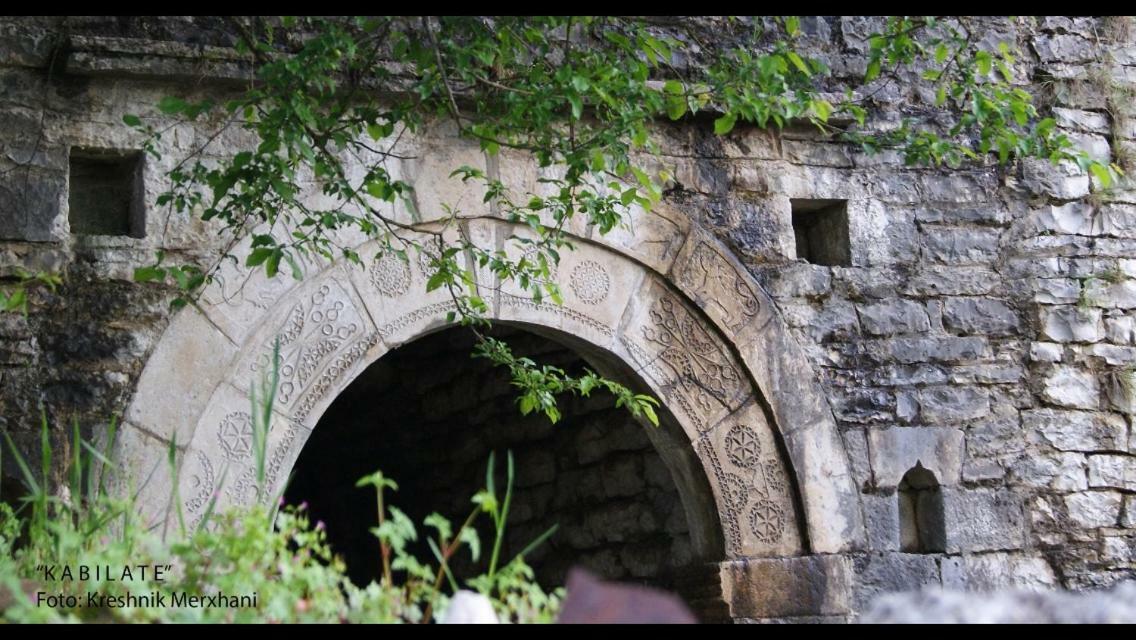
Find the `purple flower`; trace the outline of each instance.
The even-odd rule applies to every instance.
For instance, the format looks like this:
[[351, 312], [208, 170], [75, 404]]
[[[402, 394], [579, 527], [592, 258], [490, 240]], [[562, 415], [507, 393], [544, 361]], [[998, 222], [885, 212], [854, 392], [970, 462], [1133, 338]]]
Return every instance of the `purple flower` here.
[[324, 522], [325, 521], [320, 520], [316, 522], [315, 529], [317, 531], [321, 531], [325, 530], [326, 526]]

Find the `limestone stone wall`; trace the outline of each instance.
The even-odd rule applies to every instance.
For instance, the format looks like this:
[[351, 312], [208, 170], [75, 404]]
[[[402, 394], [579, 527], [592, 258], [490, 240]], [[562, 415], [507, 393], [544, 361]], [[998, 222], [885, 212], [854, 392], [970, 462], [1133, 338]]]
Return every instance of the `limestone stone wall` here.
[[[664, 204], [716, 235], [761, 282], [821, 379], [858, 487], [868, 541], [847, 555], [808, 557], [816, 575], [853, 585], [847, 590], [809, 592], [817, 607], [744, 606], [761, 590], [732, 592], [739, 617], [848, 617], [879, 592], [936, 584], [960, 588], [1104, 586], [1136, 574], [1136, 435], [1133, 431], [1136, 306], [1136, 191], [1129, 184], [1103, 192], [1077, 171], [1032, 161], [1004, 169], [912, 169], [890, 152], [870, 157], [795, 128], [779, 133], [740, 127], [725, 138], [715, 137], [704, 120], [659, 123], [656, 132], [677, 175]], [[0, 316], [0, 423], [30, 448], [36, 439], [41, 403], [52, 425], [78, 418], [88, 433], [129, 402], [139, 373], [166, 324], [169, 292], [129, 282], [133, 268], [149, 263], [158, 248], [177, 258], [209, 259], [227, 241], [201, 223], [154, 208], [146, 212], [145, 237], [98, 238], [73, 236], [68, 225], [68, 149], [137, 150], [142, 141], [120, 124], [124, 112], [159, 118], [155, 104], [165, 94], [224, 96], [244, 71], [216, 21], [2, 18], [0, 34], [0, 277], [19, 267], [61, 269], [68, 281], [59, 292], [36, 292], [29, 317]], [[983, 41], [1010, 40], [1024, 51], [1013, 71], [1053, 113], [1063, 131], [1093, 154], [1131, 166], [1136, 149], [1136, 50], [1131, 24], [1118, 18], [992, 18], [984, 22]], [[900, 552], [899, 481], [917, 463], [933, 473], [941, 487], [946, 548], [927, 555]], [[846, 201], [849, 265], [824, 267], [799, 260], [792, 217], [807, 201]], [[803, 20], [805, 43], [831, 66], [837, 79], [862, 75], [867, 35], [881, 24], [876, 19], [819, 17]], [[173, 126], [163, 137], [164, 159], [143, 166], [143, 183], [150, 198], [162, 190], [164, 169], [205, 140], [212, 123]], [[912, 82], [881, 85], [873, 105], [884, 120], [925, 116], [927, 98]], [[799, 567], [772, 560], [730, 568], [747, 584], [773, 584]], [[205, 152], [225, 155], [251, 143], [239, 130], [229, 130]]]

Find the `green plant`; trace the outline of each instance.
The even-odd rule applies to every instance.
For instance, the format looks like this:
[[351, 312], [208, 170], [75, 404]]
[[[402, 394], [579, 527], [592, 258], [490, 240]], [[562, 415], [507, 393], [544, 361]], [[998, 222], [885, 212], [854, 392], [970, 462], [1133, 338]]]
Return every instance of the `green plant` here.
[[[801, 22], [797, 17], [720, 21], [714, 35], [730, 35], [731, 45], [706, 45], [696, 22], [608, 16], [379, 17], [232, 19], [243, 52], [256, 70], [257, 81], [247, 92], [221, 104], [169, 96], [158, 105], [163, 116], [193, 120], [210, 117], [253, 134], [259, 144], [219, 162], [203, 158], [216, 135], [170, 171], [171, 189], [157, 198], [159, 205], [220, 223], [235, 238], [251, 238], [245, 265], [274, 277], [281, 271], [302, 278], [301, 257], [363, 263], [355, 248], [339, 243], [339, 230], [355, 229], [378, 243], [379, 256], [426, 257], [431, 270], [426, 289], [448, 291], [456, 310], [450, 316], [475, 330], [484, 354], [511, 371], [521, 391], [521, 410], [540, 410], [554, 422], [556, 395], [598, 387], [614, 393], [620, 404], [654, 422], [653, 404], [616, 382], [572, 377], [514, 356], [485, 337], [488, 305], [476, 283], [475, 269], [487, 270], [503, 283], [513, 283], [537, 301], [561, 302], [553, 272], [562, 251], [573, 249], [564, 228], [578, 215], [602, 234], [627, 224], [632, 209], [649, 210], [660, 198], [672, 171], [648, 168], [660, 150], [652, 123], [702, 112], [713, 114], [715, 134], [727, 135], [742, 122], [775, 129], [802, 122], [841, 142], [872, 152], [896, 148], [909, 164], [953, 167], [993, 160], [1005, 164], [1028, 157], [1074, 162], [1107, 187], [1121, 171], [1078, 150], [1013, 79], [1018, 56], [1010, 42], [981, 46], [968, 18], [892, 17], [869, 40], [865, 74], [859, 83], [833, 79], [826, 65], [800, 48]], [[524, 226], [503, 248], [481, 246], [464, 231], [456, 202], [427, 213], [428, 224], [394, 214], [397, 205], [414, 212], [413, 189], [392, 165], [403, 158], [400, 143], [442, 120], [493, 158], [519, 158], [542, 169], [539, 187], [510, 181], [476, 167], [454, 166], [452, 177], [470, 185], [499, 216]], [[905, 118], [893, 128], [872, 121], [878, 90], [916, 69], [935, 97], [923, 119]], [[211, 281], [228, 254], [209, 264], [170, 265], [162, 260], [135, 273], [140, 281], [171, 281], [183, 292], [182, 305]], [[146, 150], [158, 156], [164, 126], [129, 114], [124, 121], [151, 136]], [[303, 195], [309, 177], [323, 197], [317, 205]]]
[[[111, 487], [119, 473], [111, 459], [117, 431], [114, 420], [108, 425], [102, 448], [81, 439], [78, 424], [73, 424], [64, 487], [53, 487], [49, 477], [54, 465], [47, 415], [42, 418], [40, 468], [36, 473], [5, 432], [5, 444], [28, 490], [18, 510], [0, 502], [0, 604], [0, 620], [15, 622], [102, 621], [151, 622], [428, 622], [448, 605], [450, 595], [463, 587], [448, 565], [456, 553], [466, 548], [477, 563], [482, 548], [474, 525], [479, 516], [491, 518], [493, 529], [492, 553], [485, 572], [466, 581], [466, 586], [487, 595], [501, 619], [518, 622], [550, 622], [555, 617], [563, 591], [547, 592], [537, 584], [523, 557], [555, 531], [555, 526], [503, 565], [499, 561], [513, 487], [513, 458], [509, 453], [505, 497], [498, 497], [494, 482], [494, 456], [489, 457], [485, 488], [472, 498], [473, 510], [455, 534], [449, 521], [436, 512], [425, 519], [422, 529], [436, 532], [428, 540], [434, 560], [417, 559], [409, 547], [420, 532], [403, 512], [384, 502], [384, 492], [397, 490], [397, 484], [379, 471], [359, 480], [358, 486], [376, 488], [378, 526], [372, 529], [381, 546], [382, 581], [359, 588], [347, 578], [345, 566], [328, 545], [324, 523], [312, 523], [304, 506], [279, 508], [281, 496], [250, 507], [216, 510], [215, 495], [198, 527], [187, 528], [175, 492], [171, 497], [180, 526], [170, 533], [139, 523], [131, 485]], [[252, 396], [257, 487], [266, 492], [263, 458], [279, 374], [269, 370]], [[141, 566], [169, 568], [165, 575], [122, 579], [122, 575], [93, 570]], [[220, 606], [188, 606], [193, 597], [215, 597]], [[170, 447], [170, 473], [176, 481], [175, 446]], [[61, 568], [57, 580], [45, 573], [46, 567]], [[62, 579], [63, 566], [73, 571], [70, 579]]]
[[28, 311], [28, 289], [38, 286], [42, 286], [53, 292], [62, 284], [62, 278], [56, 273], [47, 271], [29, 272], [21, 268], [16, 268], [8, 283], [0, 284], [0, 313], [7, 312], [19, 312], [26, 315]]

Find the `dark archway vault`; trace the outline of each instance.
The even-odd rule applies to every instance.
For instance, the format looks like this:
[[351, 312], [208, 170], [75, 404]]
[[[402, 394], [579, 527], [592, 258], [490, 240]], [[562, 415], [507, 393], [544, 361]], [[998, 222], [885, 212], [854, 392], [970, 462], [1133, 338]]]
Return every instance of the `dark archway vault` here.
[[[291, 503], [307, 502], [314, 518], [325, 521], [334, 550], [343, 555], [353, 580], [364, 582], [377, 577], [380, 565], [378, 543], [368, 530], [377, 523], [373, 489], [356, 489], [355, 480], [378, 469], [397, 481], [400, 489], [388, 499], [418, 524], [432, 512], [439, 512], [457, 525], [471, 512], [470, 497], [484, 485], [488, 454], [496, 450], [498, 486], [504, 486], [504, 452], [512, 450], [517, 465], [514, 494], [503, 558], [510, 558], [554, 524], [558, 531], [527, 559], [545, 587], [561, 585], [569, 567], [579, 564], [610, 578], [674, 587], [677, 571], [698, 561], [684, 506], [667, 465], [651, 443], [652, 434], [604, 393], [562, 401], [563, 419], [554, 426], [542, 415], [521, 416], [507, 371], [472, 356], [472, 335], [464, 329], [450, 329], [424, 337], [389, 353], [366, 370], [331, 405], [301, 453], [286, 498]], [[514, 328], [497, 329], [519, 353], [576, 373], [588, 366], [574, 350], [548, 338]], [[479, 530], [486, 548], [492, 533], [484, 526]], [[464, 553], [457, 568], [472, 570]], [[429, 560], [429, 549], [421, 543], [416, 551]]]

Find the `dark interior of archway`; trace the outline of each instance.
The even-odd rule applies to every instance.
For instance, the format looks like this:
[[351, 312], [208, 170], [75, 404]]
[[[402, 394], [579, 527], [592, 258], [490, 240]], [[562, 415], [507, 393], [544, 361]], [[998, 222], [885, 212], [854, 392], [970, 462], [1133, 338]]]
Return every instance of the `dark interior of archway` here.
[[[307, 502], [313, 518], [324, 521], [333, 550], [344, 557], [351, 579], [361, 585], [379, 576], [380, 557], [378, 541], [368, 532], [377, 520], [374, 490], [354, 487], [357, 479], [378, 469], [397, 481], [400, 489], [388, 500], [411, 517], [422, 534], [422, 519], [436, 510], [457, 526], [472, 511], [471, 496], [483, 486], [489, 452], [497, 450], [498, 486], [503, 486], [506, 449], [515, 455], [516, 481], [503, 558], [510, 558], [555, 523], [560, 528], [545, 544], [526, 558], [544, 587], [561, 586], [569, 568], [579, 564], [607, 578], [673, 587], [674, 570], [693, 562], [688, 524], [674, 481], [640, 425], [606, 393], [562, 401], [563, 418], [554, 426], [542, 415], [520, 416], [507, 371], [471, 356], [473, 343], [469, 330], [450, 329], [423, 338], [390, 352], [369, 368], [339, 396], [320, 421], [298, 459], [285, 499], [292, 504]], [[516, 329], [497, 327], [494, 332], [508, 341], [516, 353], [575, 372], [587, 366], [576, 353], [552, 340]], [[480, 529], [483, 549], [491, 545], [487, 520]], [[455, 574], [484, 568], [464, 566], [464, 553]], [[418, 547], [418, 558], [433, 560], [427, 547]]]

